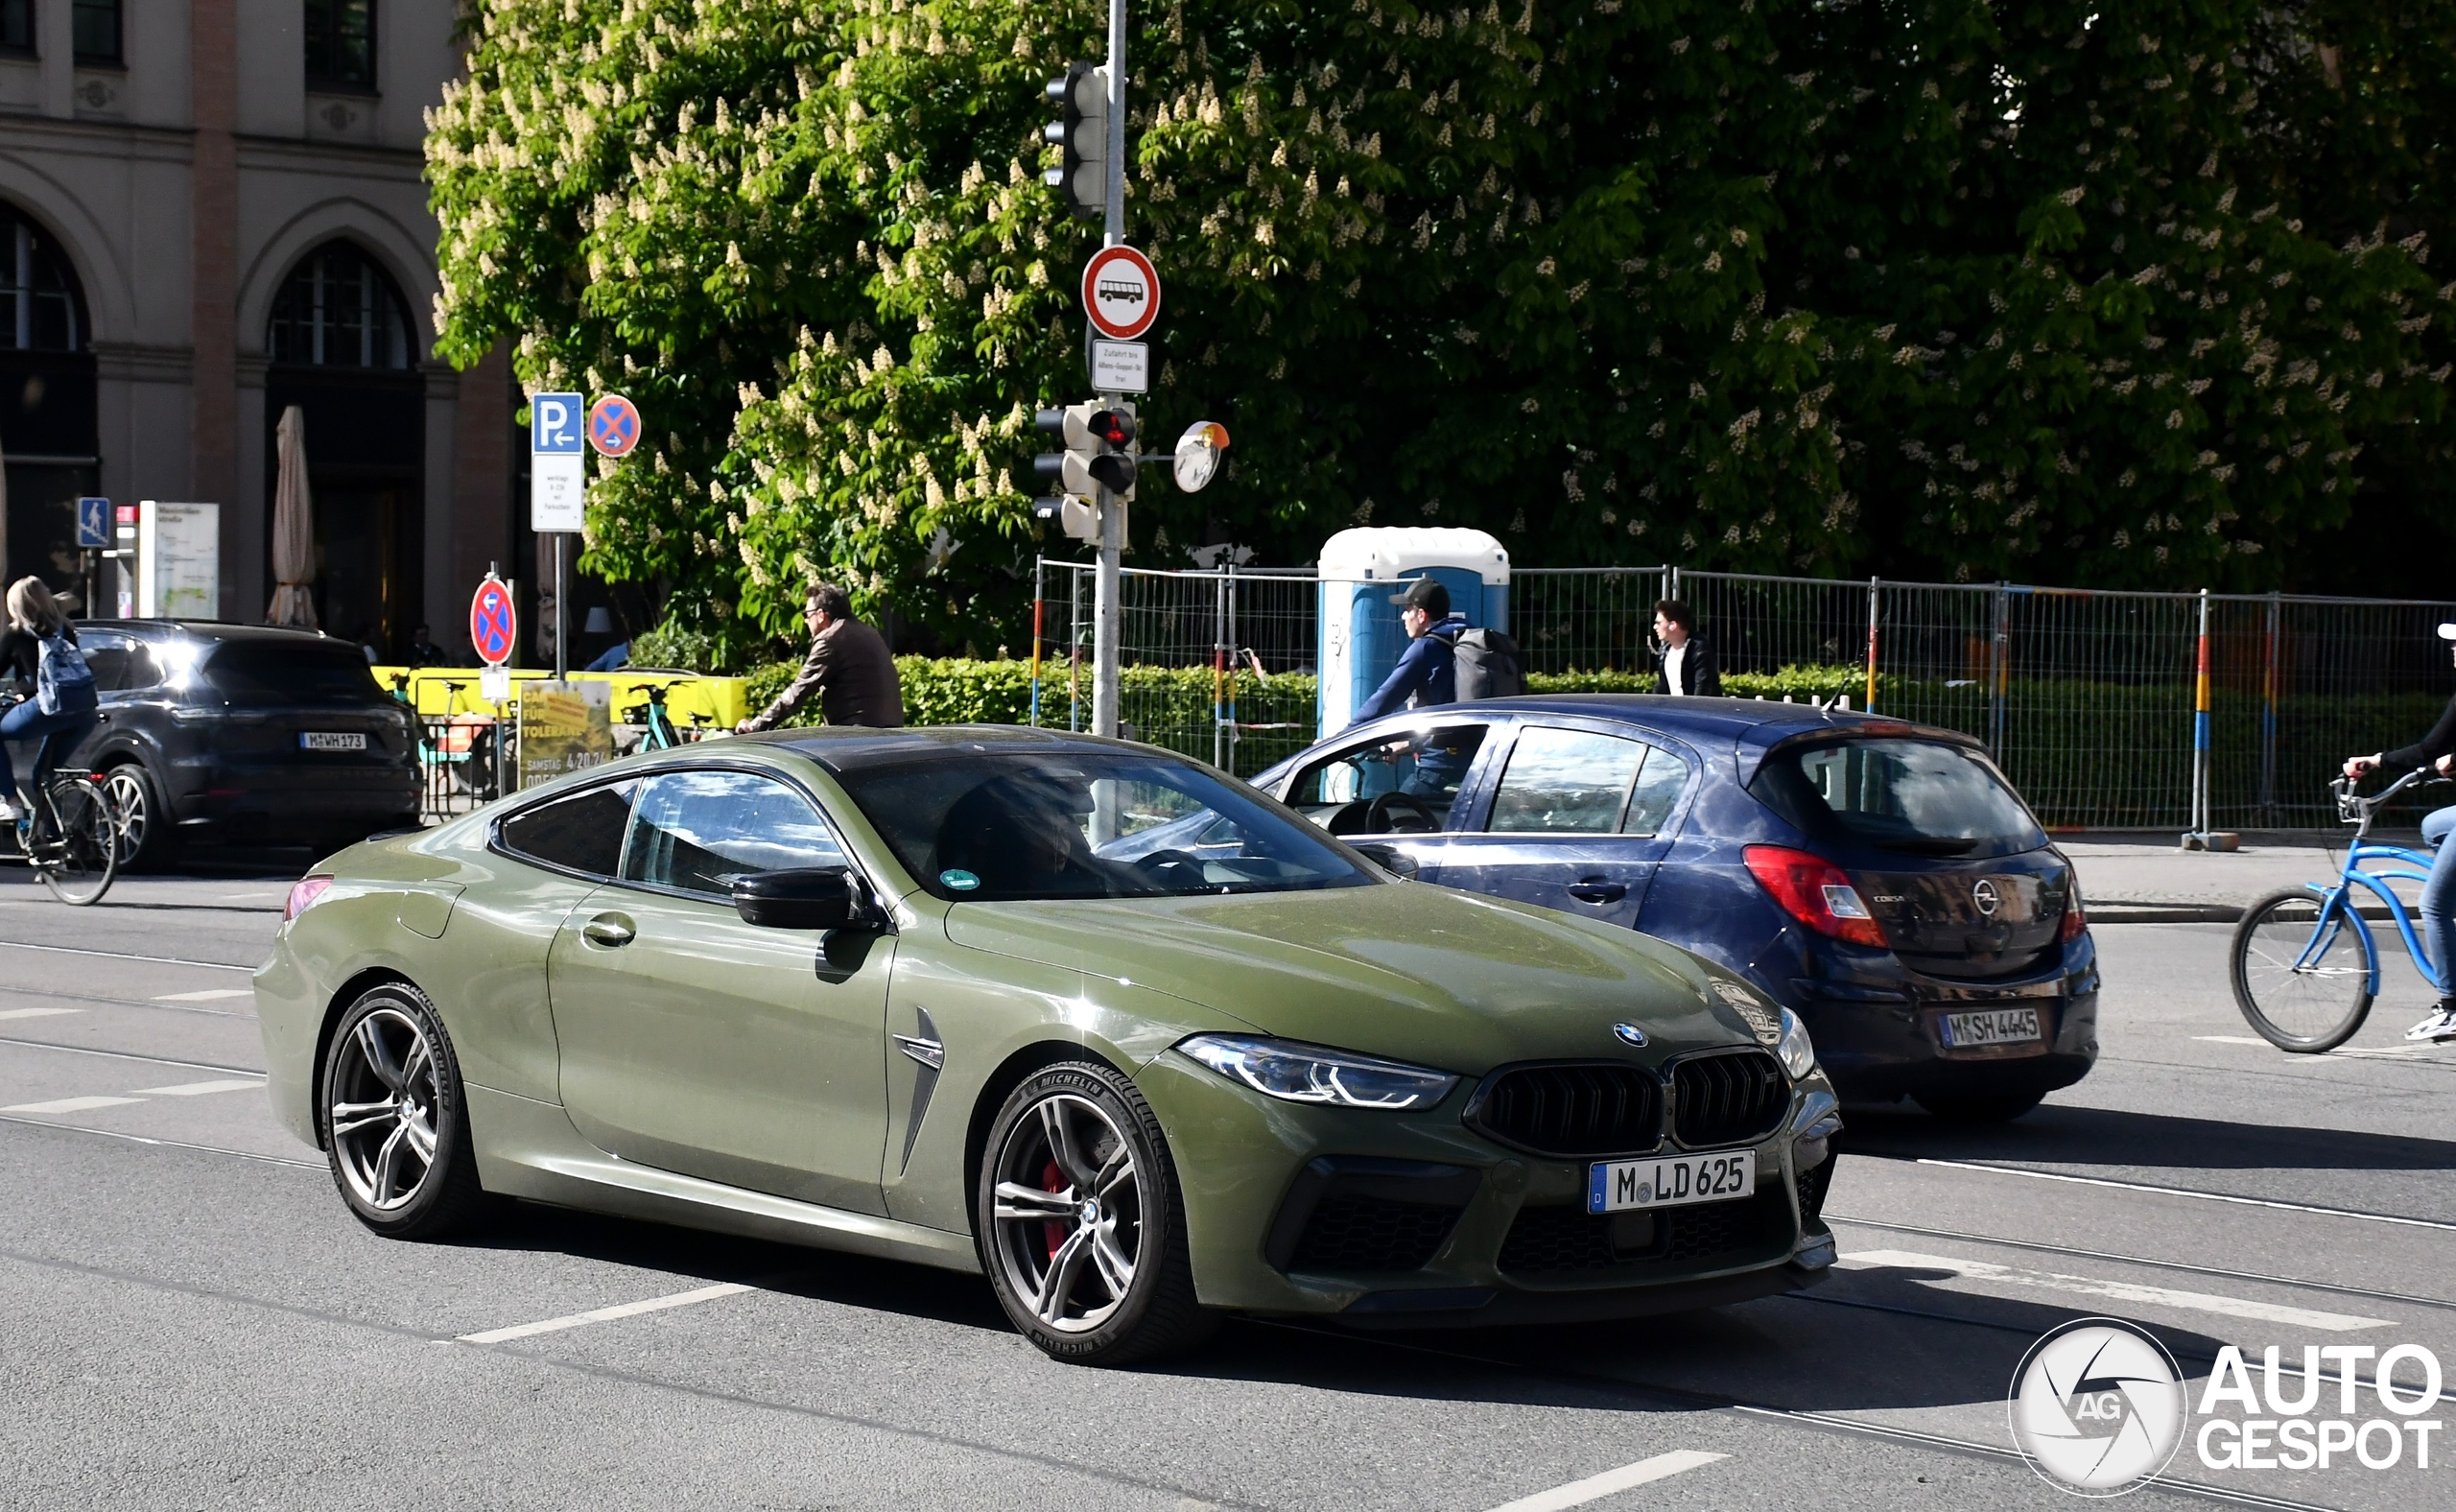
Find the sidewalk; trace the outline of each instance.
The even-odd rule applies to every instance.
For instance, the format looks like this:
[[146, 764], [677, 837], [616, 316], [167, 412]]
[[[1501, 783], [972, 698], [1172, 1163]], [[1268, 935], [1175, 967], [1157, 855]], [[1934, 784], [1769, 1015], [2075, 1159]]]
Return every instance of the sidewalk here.
[[[2184, 851], [2178, 834], [2102, 832], [2054, 837], [2055, 842], [2073, 862], [2091, 922], [2232, 922], [2249, 903], [2277, 887], [2332, 878], [2342, 865], [2348, 833], [2302, 832], [2243, 832], [2241, 849], [2231, 853]], [[2373, 839], [2390, 843], [2419, 845], [2415, 833], [2380, 831]]]

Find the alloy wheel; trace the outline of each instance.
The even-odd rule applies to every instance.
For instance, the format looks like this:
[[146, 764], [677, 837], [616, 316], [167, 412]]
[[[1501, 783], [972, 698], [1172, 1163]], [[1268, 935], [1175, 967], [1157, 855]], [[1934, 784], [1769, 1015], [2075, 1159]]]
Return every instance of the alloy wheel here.
[[143, 777], [132, 767], [121, 766], [111, 769], [105, 785], [114, 828], [117, 860], [122, 866], [131, 864], [143, 851], [147, 840], [151, 818], [146, 785]]
[[1133, 1146], [1104, 1110], [1084, 1096], [1059, 1091], [1049, 1096], [1011, 1126], [995, 1167], [993, 1256], [1006, 1283], [1045, 1328], [1063, 1334], [1090, 1333], [1107, 1322], [1124, 1302], [1133, 1287], [1142, 1248], [1142, 1217]]
[[416, 1195], [434, 1164], [437, 1141], [436, 1122], [439, 1092], [434, 1049], [420, 1024], [397, 1008], [379, 1007], [360, 1018], [336, 1061], [331, 1080], [329, 1135], [337, 1167], [354, 1195], [370, 1209], [387, 1213], [403, 1207]]

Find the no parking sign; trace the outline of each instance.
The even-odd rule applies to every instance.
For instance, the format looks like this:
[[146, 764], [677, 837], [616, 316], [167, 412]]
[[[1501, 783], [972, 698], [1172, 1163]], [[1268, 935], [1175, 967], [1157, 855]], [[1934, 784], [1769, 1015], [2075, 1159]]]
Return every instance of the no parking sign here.
[[621, 394], [605, 394], [597, 399], [589, 412], [587, 437], [590, 445], [602, 456], [619, 459], [628, 454], [639, 442], [642, 427], [639, 413], [630, 400]]
[[500, 667], [512, 657], [517, 642], [517, 609], [508, 586], [490, 572], [478, 587], [471, 603], [470, 618], [471, 643], [483, 660], [491, 667]]

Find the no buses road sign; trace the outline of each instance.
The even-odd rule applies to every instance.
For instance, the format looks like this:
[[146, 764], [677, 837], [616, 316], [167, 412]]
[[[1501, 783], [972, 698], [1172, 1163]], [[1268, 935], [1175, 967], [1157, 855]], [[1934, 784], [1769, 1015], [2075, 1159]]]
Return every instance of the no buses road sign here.
[[472, 600], [470, 614], [471, 642], [481, 658], [492, 668], [510, 660], [517, 646], [517, 610], [509, 587], [491, 572], [480, 584]]
[[1131, 247], [1121, 246], [1101, 248], [1087, 263], [1082, 279], [1082, 297], [1089, 320], [1101, 335], [1122, 342], [1132, 342], [1149, 329], [1157, 317], [1162, 288], [1154, 267], [1145, 255]]
[[583, 405], [580, 393], [540, 393], [531, 396], [531, 530], [537, 532], [579, 532], [584, 528], [585, 461], [582, 437]]

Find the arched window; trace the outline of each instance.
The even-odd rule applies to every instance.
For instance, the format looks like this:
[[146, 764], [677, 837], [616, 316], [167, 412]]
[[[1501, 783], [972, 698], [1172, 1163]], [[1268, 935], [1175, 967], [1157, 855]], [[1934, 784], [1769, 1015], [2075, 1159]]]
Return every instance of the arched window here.
[[411, 324], [404, 300], [385, 272], [353, 245], [336, 241], [315, 250], [295, 269], [276, 295], [267, 343], [275, 363], [346, 367], [401, 369], [411, 366]]
[[0, 350], [71, 352], [84, 349], [85, 333], [77, 283], [46, 233], [12, 209], [0, 205]]

